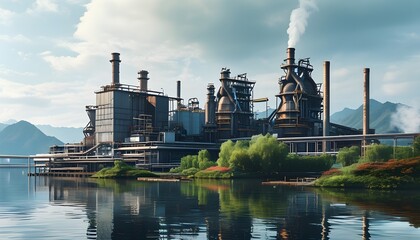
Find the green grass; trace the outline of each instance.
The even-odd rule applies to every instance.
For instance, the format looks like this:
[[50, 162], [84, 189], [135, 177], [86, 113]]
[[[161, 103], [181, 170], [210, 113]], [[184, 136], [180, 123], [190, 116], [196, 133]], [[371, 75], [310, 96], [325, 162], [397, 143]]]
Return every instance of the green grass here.
[[122, 161], [118, 160], [117, 159], [114, 163], [114, 167], [110, 168], [106, 168], [102, 169], [91, 177], [96, 178], [128, 178], [147, 177], [159, 177], [159, 176], [149, 171], [145, 170], [138, 169], [134, 167], [128, 165]]
[[397, 189], [420, 188], [420, 179], [419, 175], [420, 167], [420, 158], [410, 158], [412, 159], [397, 160], [393, 160], [383, 163], [370, 163], [356, 164], [343, 168], [339, 171], [334, 171], [333, 173], [329, 171], [315, 182], [315, 186], [324, 187], [349, 188], [389, 189]]
[[217, 179], [228, 179], [233, 177], [232, 172], [211, 171], [204, 170], [198, 172], [193, 176], [196, 178], [200, 178]]

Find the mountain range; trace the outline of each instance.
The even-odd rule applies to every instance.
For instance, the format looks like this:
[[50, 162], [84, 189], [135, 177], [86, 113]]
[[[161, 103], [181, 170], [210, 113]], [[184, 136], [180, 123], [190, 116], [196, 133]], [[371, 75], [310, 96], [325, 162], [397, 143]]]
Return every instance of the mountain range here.
[[[382, 103], [371, 98], [370, 103], [370, 112], [369, 116], [370, 120], [370, 128], [375, 129], [375, 133], [396, 133], [403, 132], [403, 126], [399, 126], [394, 122], [398, 117], [398, 109], [402, 108], [406, 108], [409, 106], [402, 104], [398, 103], [394, 103], [388, 102]], [[334, 113], [331, 117], [331, 122], [357, 129], [362, 129], [363, 121], [363, 104], [358, 109], [352, 109], [346, 108], [339, 112]]]
[[55, 145], [62, 145], [63, 143], [55, 137], [45, 135], [45, 134], [32, 124], [26, 121], [20, 121], [16, 123], [6, 126], [0, 133], [0, 154], [23, 155], [27, 155], [41, 153], [48, 153], [50, 146]]
[[[416, 109], [403, 104], [387, 102], [383, 103], [373, 99], [370, 99], [370, 128], [375, 130], [376, 133], [392, 133], [407, 132], [406, 128], [411, 123], [407, 121], [407, 116], [400, 109], [409, 109], [406, 111], [411, 112], [411, 119], [415, 118], [419, 119], [420, 117]], [[330, 122], [357, 129], [362, 129], [363, 117], [362, 119], [363, 109], [363, 105], [362, 105], [356, 109], [345, 108], [341, 111], [335, 113], [330, 116]], [[270, 108], [266, 111], [256, 112], [256, 118], [265, 118], [265, 116], [269, 116], [275, 109]], [[413, 132], [420, 131], [418, 126], [413, 126], [408, 132]]]

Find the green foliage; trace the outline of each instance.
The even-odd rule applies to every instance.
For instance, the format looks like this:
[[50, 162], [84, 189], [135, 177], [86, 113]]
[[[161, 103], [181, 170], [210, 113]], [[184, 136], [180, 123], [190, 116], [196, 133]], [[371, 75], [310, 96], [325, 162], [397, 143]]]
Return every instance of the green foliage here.
[[202, 170], [209, 168], [209, 167], [217, 165], [216, 163], [210, 160], [210, 152], [209, 154], [208, 150], [204, 149], [199, 151], [197, 159], [198, 159], [198, 167], [201, 171]]
[[406, 159], [412, 157], [414, 157], [413, 152], [413, 148], [408, 146], [397, 146], [395, 149], [395, 159]]
[[219, 154], [218, 165], [232, 168], [236, 171], [252, 173], [261, 173], [268, 174], [283, 171], [323, 171], [329, 169], [332, 165], [334, 161], [333, 157], [329, 155], [313, 156], [308, 156], [288, 155], [288, 149], [287, 145], [281, 142], [278, 142], [276, 138], [268, 134], [264, 136], [262, 135], [255, 136], [249, 141], [238, 141], [235, 143], [228, 141], [222, 144], [220, 153]]
[[393, 156], [393, 147], [380, 144], [373, 144], [369, 146], [368, 146], [366, 150], [366, 154], [364, 160], [364, 162], [384, 162], [392, 158]]
[[200, 150], [197, 155], [188, 155], [181, 158], [181, 162], [179, 167], [173, 168], [169, 171], [172, 173], [182, 173], [180, 174], [185, 175], [189, 176], [193, 175], [200, 170], [206, 169], [212, 166], [216, 166], [216, 163], [210, 160], [210, 153], [205, 148], [204, 150]]
[[341, 148], [337, 155], [337, 162], [342, 164], [344, 166], [349, 166], [353, 164], [358, 162], [360, 153], [360, 148], [357, 146], [353, 146], [349, 148], [347, 147]]
[[199, 178], [206, 179], [228, 179], [232, 177], [232, 173], [230, 172], [212, 171], [207, 171], [203, 170], [196, 173], [194, 177]]
[[184, 170], [184, 169], [193, 168], [197, 168], [199, 167], [198, 160], [198, 156], [196, 155], [188, 155], [181, 158], [180, 168]]
[[238, 171], [249, 172], [259, 172], [270, 173], [280, 171], [281, 163], [285, 158], [287, 156], [288, 150], [287, 146], [283, 143], [279, 143], [276, 138], [268, 134], [264, 136], [260, 135], [255, 137], [250, 141], [238, 141], [234, 144], [232, 141], [228, 141], [222, 144], [219, 155], [218, 164], [219, 166], [228, 167]]
[[235, 144], [230, 140], [228, 140], [222, 144], [220, 148], [219, 157], [217, 161], [218, 166], [225, 167], [229, 167], [229, 159], [234, 149]]
[[[248, 149], [248, 153], [251, 159], [257, 162], [256, 164], [253, 164], [256, 169], [266, 173], [276, 172], [280, 171], [281, 166], [281, 162], [285, 159], [288, 153], [288, 149], [287, 145], [281, 142], [279, 143], [276, 138], [268, 134], [264, 136], [260, 135], [255, 137], [251, 140], [250, 145]], [[252, 170], [251, 168], [247, 170]]]
[[190, 168], [182, 170], [181, 174], [187, 176], [191, 176], [196, 174], [199, 170], [200, 169], [196, 168], [192, 167], [193, 168]]
[[130, 177], [134, 178], [139, 177], [158, 177], [158, 175], [146, 170], [141, 170], [134, 167], [128, 165], [124, 162], [120, 160], [116, 160], [115, 162], [114, 160], [114, 167], [110, 168], [104, 168], [92, 176], [92, 177], [99, 178], [119, 178]]
[[418, 188], [420, 185], [420, 157], [415, 158], [400, 160], [391, 160], [384, 163], [380, 162], [358, 164], [354, 164], [348, 167], [343, 168], [339, 174], [325, 174], [315, 182], [315, 186], [349, 188], [353, 187], [362, 188], [399, 189], [404, 188]]
[[238, 149], [235, 149], [230, 157], [229, 162], [229, 166], [233, 169], [237, 171], [241, 171], [243, 172], [250, 171], [254, 169], [255, 170], [257, 164], [255, 162], [249, 155], [248, 151], [246, 149], [242, 150]]
[[331, 155], [323, 154], [319, 156], [301, 156], [294, 154], [288, 154], [287, 158], [283, 163], [281, 170], [286, 172], [318, 172], [325, 171], [331, 168], [334, 162], [334, 157]]
[[413, 150], [414, 156], [420, 156], [420, 136], [418, 136], [414, 139], [413, 144]]

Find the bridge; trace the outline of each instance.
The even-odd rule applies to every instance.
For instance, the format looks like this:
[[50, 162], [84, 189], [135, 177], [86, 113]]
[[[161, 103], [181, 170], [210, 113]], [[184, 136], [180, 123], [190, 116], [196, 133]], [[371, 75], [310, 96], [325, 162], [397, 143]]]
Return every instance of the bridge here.
[[[7, 159], [11, 160], [16, 159], [27, 159], [27, 163], [26, 165], [28, 169], [28, 173], [30, 173], [31, 169], [31, 165], [30, 162], [31, 158], [33, 161], [34, 156], [32, 155], [4, 155], [0, 154], [0, 159]], [[6, 166], [10, 166], [13, 164], [2, 164]], [[2, 165], [1, 163], [0, 166]]]
[[[380, 140], [389, 140], [393, 142], [394, 152], [395, 155], [395, 149], [398, 145], [398, 140], [404, 139], [408, 139], [413, 140], [418, 136], [420, 136], [420, 133], [388, 133], [386, 134], [347, 135], [327, 136], [321, 136], [299, 137], [276, 138], [278, 141], [283, 142], [289, 145], [289, 152], [293, 153], [306, 154], [319, 154], [323, 153], [336, 154], [339, 149], [340, 143], [351, 142], [360, 142], [363, 150], [373, 142]], [[250, 140], [251, 138], [250, 136], [245, 138], [236, 138], [231, 140]], [[324, 144], [329, 146], [326, 148], [323, 147]]]

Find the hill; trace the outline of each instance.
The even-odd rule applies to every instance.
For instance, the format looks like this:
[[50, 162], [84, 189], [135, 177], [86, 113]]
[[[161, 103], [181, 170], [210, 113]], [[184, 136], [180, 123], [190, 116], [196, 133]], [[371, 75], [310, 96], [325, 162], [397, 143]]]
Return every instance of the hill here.
[[[403, 127], [399, 126], [395, 126], [395, 119], [398, 118], [399, 108], [407, 108], [408, 106], [398, 103], [394, 103], [388, 102], [382, 103], [371, 98], [370, 103], [370, 128], [374, 128], [376, 133], [386, 133], [403, 132]], [[331, 117], [331, 122], [350, 127], [358, 129], [362, 129], [363, 120], [362, 116], [363, 112], [363, 104], [358, 109], [352, 109], [346, 108], [339, 112], [334, 113]]]
[[48, 153], [50, 146], [55, 145], [62, 145], [63, 143], [59, 140], [57, 138], [45, 135], [45, 134], [29, 122], [24, 121], [20, 121], [4, 128], [0, 133], [0, 154], [12, 154], [21, 155], [43, 153]]

